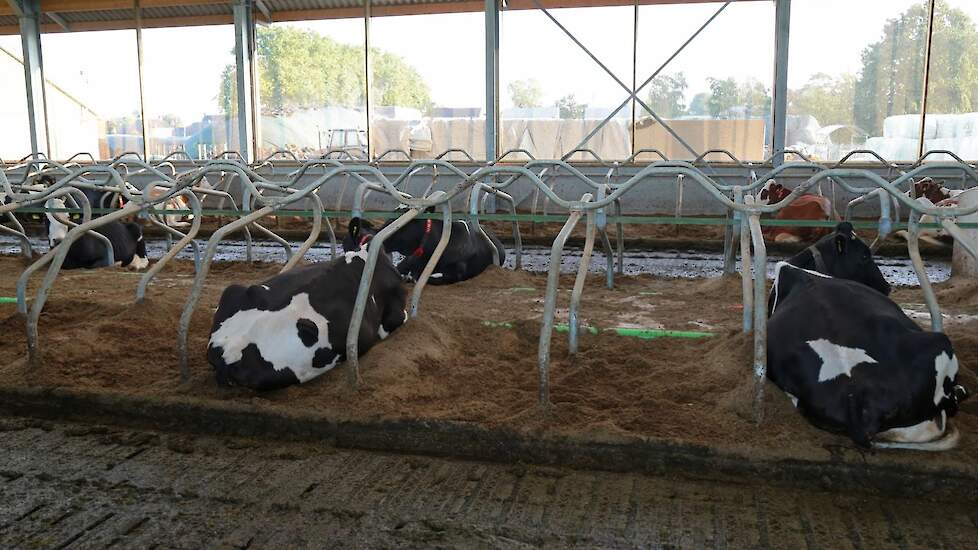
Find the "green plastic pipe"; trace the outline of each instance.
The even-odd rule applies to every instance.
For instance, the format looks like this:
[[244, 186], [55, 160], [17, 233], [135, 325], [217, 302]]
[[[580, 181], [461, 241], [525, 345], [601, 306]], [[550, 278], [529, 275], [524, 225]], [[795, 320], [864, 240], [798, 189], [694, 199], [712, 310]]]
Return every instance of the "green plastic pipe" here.
[[[589, 326], [584, 328], [591, 334], [614, 333], [620, 336], [630, 337], [642, 339], [652, 339], [662, 337], [695, 339], [713, 336], [714, 333], [693, 331], [682, 331], [658, 329], [614, 327], [610, 328], [601, 328]], [[513, 329], [514, 325], [509, 322], [504, 322], [482, 321], [484, 326]], [[566, 324], [557, 324], [554, 329], [558, 332], [567, 332], [570, 327]]]

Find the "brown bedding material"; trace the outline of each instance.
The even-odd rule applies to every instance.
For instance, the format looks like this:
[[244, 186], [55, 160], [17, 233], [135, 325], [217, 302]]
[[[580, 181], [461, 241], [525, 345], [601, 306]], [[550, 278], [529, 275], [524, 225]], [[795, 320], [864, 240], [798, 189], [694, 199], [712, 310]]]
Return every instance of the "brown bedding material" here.
[[[752, 336], [741, 334], [740, 278], [681, 280], [643, 276], [618, 278], [615, 291], [603, 288], [604, 275], [590, 275], [581, 308], [584, 322], [599, 327], [625, 326], [713, 332], [715, 336], [698, 340], [671, 338], [644, 340], [608, 335], [583, 334], [579, 355], [569, 358], [565, 333], [553, 335], [551, 372], [553, 410], [547, 415], [537, 407], [537, 347], [546, 275], [495, 269], [462, 284], [426, 288], [419, 315], [361, 358], [363, 386], [350, 390], [342, 366], [304, 385], [267, 393], [216, 387], [205, 353], [211, 319], [222, 289], [231, 282], [255, 283], [276, 274], [280, 264], [215, 263], [191, 324], [191, 381], [181, 385], [177, 371], [176, 328], [193, 277], [192, 263], [176, 261], [157, 277], [144, 303], [133, 304], [138, 276], [116, 269], [63, 272], [58, 279], [39, 322], [42, 363], [36, 370], [27, 367], [24, 322], [12, 303], [0, 305], [0, 333], [4, 334], [0, 359], [0, 385], [64, 386], [99, 391], [250, 403], [273, 410], [307, 410], [339, 419], [422, 418], [471, 422], [538, 433], [577, 433], [598, 439], [655, 438], [727, 449], [751, 455], [830, 460], [844, 453], [865, 454], [864, 459], [964, 465], [978, 471], [978, 398], [965, 403], [955, 422], [964, 434], [960, 449], [940, 455], [893, 451], [875, 453], [856, 449], [847, 438], [811, 428], [778, 389], [767, 383], [763, 423], [758, 427], [751, 419]], [[978, 321], [966, 320], [946, 323], [963, 368], [958, 380], [978, 391]], [[975, 282], [955, 280], [935, 286], [946, 314], [977, 314]], [[13, 297], [15, 281], [25, 265], [17, 258], [0, 256], [0, 295]], [[562, 276], [557, 321], [565, 320], [573, 276]], [[923, 303], [918, 289], [900, 289], [893, 294], [898, 303]], [[514, 328], [485, 326], [482, 321], [511, 322]]]

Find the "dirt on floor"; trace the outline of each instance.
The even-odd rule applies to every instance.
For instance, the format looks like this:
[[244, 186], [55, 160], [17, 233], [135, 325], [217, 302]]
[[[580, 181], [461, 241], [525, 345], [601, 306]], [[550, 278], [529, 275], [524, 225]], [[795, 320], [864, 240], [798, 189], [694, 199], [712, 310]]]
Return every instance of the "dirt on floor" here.
[[[355, 392], [348, 387], [342, 367], [300, 386], [264, 393], [217, 387], [205, 356], [212, 316], [222, 290], [230, 283], [257, 283], [278, 273], [281, 264], [214, 263], [192, 322], [190, 336], [191, 381], [181, 385], [177, 369], [176, 330], [194, 276], [191, 262], [175, 262], [156, 278], [144, 303], [133, 303], [138, 276], [117, 268], [62, 272], [39, 320], [41, 363], [35, 370], [27, 366], [24, 321], [12, 304], [0, 304], [0, 328], [5, 352], [0, 357], [0, 384], [58, 386], [140, 395], [177, 396], [196, 401], [235, 401], [281, 411], [306, 410], [338, 419], [441, 419], [509, 428], [531, 433], [580, 434], [599, 440], [653, 438], [722, 448], [752, 456], [831, 460], [857, 451], [847, 438], [817, 430], [802, 419], [779, 390], [767, 383], [763, 422], [759, 427], [752, 422], [752, 338], [739, 332], [743, 314], [740, 278], [681, 280], [642, 276], [618, 278], [615, 290], [603, 288], [604, 275], [590, 276], [580, 312], [585, 324], [595, 327], [655, 328], [712, 333], [710, 337], [637, 339], [606, 333], [583, 335], [577, 357], [568, 356], [566, 333], [555, 333], [552, 343], [551, 382], [552, 411], [545, 415], [538, 406], [537, 350], [546, 276], [495, 268], [466, 283], [425, 289], [420, 315], [371, 350], [360, 360], [364, 382]], [[953, 280], [935, 286], [948, 318], [945, 326], [963, 366], [958, 381], [978, 391], [978, 282]], [[929, 464], [966, 466], [978, 472], [978, 401], [966, 402], [955, 422], [964, 433], [960, 449], [939, 455], [926, 455]], [[0, 296], [13, 296], [15, 281], [26, 264], [14, 257], [0, 257]], [[918, 289], [898, 289], [892, 297], [911, 311], [926, 311]], [[865, 454], [863, 460], [919, 461], [922, 454], [894, 452]], [[565, 321], [573, 276], [564, 276], [558, 302], [558, 322]]]

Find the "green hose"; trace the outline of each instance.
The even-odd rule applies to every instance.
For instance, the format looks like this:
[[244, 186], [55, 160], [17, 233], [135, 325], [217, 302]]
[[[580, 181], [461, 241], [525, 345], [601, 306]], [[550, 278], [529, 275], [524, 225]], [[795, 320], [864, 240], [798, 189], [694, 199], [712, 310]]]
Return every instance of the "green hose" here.
[[[652, 339], [662, 337], [695, 339], [713, 336], [714, 333], [693, 331], [682, 331], [658, 329], [640, 328], [627, 328], [623, 327], [603, 328], [588, 326], [582, 328], [591, 334], [612, 333], [622, 336], [643, 339]], [[507, 328], [511, 329], [515, 327], [509, 322], [503, 322], [483, 321], [483, 326]], [[557, 324], [554, 329], [558, 332], [567, 332], [570, 327], [566, 324]]]

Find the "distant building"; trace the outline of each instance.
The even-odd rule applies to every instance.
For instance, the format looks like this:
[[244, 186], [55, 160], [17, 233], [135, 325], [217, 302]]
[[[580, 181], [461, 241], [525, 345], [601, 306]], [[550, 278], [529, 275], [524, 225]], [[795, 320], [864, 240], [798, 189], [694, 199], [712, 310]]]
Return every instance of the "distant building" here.
[[[78, 152], [89, 152], [96, 156], [100, 155], [99, 138], [104, 131], [101, 117], [73, 94], [48, 78], [45, 82], [46, 100], [49, 126], [48, 131], [51, 151], [44, 151], [54, 158], [66, 158]], [[0, 125], [0, 158], [17, 160], [31, 153], [29, 139], [30, 133], [24, 85], [24, 67], [22, 57], [0, 46]]]

